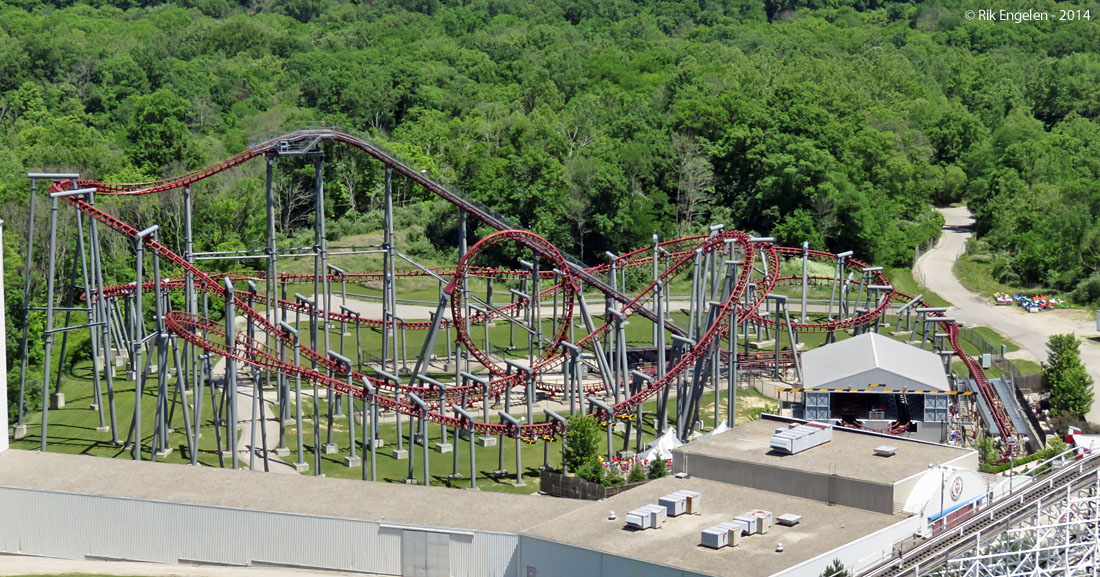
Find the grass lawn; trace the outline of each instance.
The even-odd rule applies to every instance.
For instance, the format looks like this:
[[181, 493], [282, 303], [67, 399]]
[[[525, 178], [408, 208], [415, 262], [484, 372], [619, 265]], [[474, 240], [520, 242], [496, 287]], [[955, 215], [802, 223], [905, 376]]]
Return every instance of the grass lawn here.
[[938, 307], [949, 306], [952, 304], [937, 294], [919, 285], [913, 277], [911, 268], [891, 268], [884, 269], [885, 274], [891, 281], [895, 289], [901, 292], [914, 296], [923, 294], [923, 300], [930, 306]]
[[984, 339], [989, 344], [996, 348], [1004, 345], [1007, 352], [1011, 352], [1019, 350], [1019, 346], [993, 329], [983, 326], [979, 326], [974, 328], [966, 329], [976, 333]]
[[953, 268], [953, 272], [963, 286], [992, 302], [994, 292], [1001, 292], [1012, 294], [1016, 293], [1037, 294], [1043, 294], [1049, 296], [1061, 296], [1057, 290], [1041, 286], [1032, 286], [1028, 287], [1008, 284], [997, 281], [993, 274], [993, 266], [988, 254], [973, 254], [966, 252], [958, 260]]
[[[92, 403], [90, 363], [84, 361], [63, 376], [62, 390], [66, 395], [66, 407], [50, 411], [48, 451], [116, 458], [131, 458], [130, 452], [110, 443], [111, 433], [95, 431], [99, 423], [97, 413], [87, 407]], [[505, 437], [494, 447], [477, 447], [478, 485], [482, 490], [528, 493], [538, 491], [538, 469], [543, 463], [543, 441], [520, 444], [525, 487], [514, 487], [515, 461], [515, 442]], [[379, 435], [386, 443], [377, 453], [378, 480], [388, 482], [402, 482], [408, 474], [408, 461], [393, 459], [392, 452], [398, 445], [396, 423], [387, 423], [379, 426]], [[361, 479], [361, 469], [345, 467], [349, 427], [347, 418], [333, 422], [333, 441], [342, 448], [338, 453], [322, 456], [322, 471], [326, 476]], [[210, 395], [208, 388], [203, 399], [203, 421], [198, 460], [202, 465], [215, 466], [219, 464]], [[737, 420], [741, 422], [756, 419], [763, 412], [776, 410], [778, 403], [750, 388], [738, 391]], [[134, 382], [116, 380], [115, 385], [119, 437], [125, 439], [134, 407]], [[142, 445], [145, 459], [151, 458], [153, 420], [155, 413], [156, 389], [155, 379], [151, 379], [142, 398]], [[450, 481], [447, 476], [452, 470], [453, 454], [442, 454], [429, 450], [432, 484], [468, 487], [469, 480]], [[177, 407], [172, 424], [179, 429], [169, 435], [169, 446], [175, 449], [163, 461], [173, 463], [189, 463], [181, 409]], [[40, 447], [41, 411], [27, 414], [28, 435], [12, 444], [15, 449], [36, 450]], [[312, 401], [303, 400], [305, 462], [313, 465]], [[700, 416], [706, 431], [713, 425], [715, 401], [713, 390], [707, 390], [701, 403]], [[644, 404], [643, 444], [653, 440], [656, 401]], [[285, 461], [296, 462], [297, 435], [293, 406], [287, 418], [286, 445], [293, 451]], [[453, 431], [448, 431], [449, 440], [458, 452], [458, 470], [468, 476], [468, 442], [455, 442]], [[560, 464], [561, 443], [550, 443], [549, 464], [556, 467]], [[322, 441], [327, 441], [327, 402], [320, 403]], [[422, 445], [416, 445], [414, 476], [422, 477]], [[428, 426], [429, 448], [442, 437], [439, 425]], [[513, 475], [498, 479], [492, 473], [498, 466], [503, 448], [503, 466]], [[624, 430], [614, 433], [613, 447], [616, 451], [624, 447]], [[250, 435], [250, 423], [242, 423], [237, 437], [244, 438]], [[404, 420], [404, 443], [407, 450], [408, 421]], [[601, 436], [601, 451], [606, 452], [606, 436]], [[356, 439], [362, 439], [362, 429], [357, 424]], [[628, 447], [634, 448], [635, 438], [632, 432]], [[719, 403], [723, 408], [725, 394], [720, 394]], [[242, 467], [249, 466], [246, 456], [241, 462]], [[262, 467], [262, 458], [256, 457], [257, 467]], [[536, 420], [544, 419], [539, 409]]]

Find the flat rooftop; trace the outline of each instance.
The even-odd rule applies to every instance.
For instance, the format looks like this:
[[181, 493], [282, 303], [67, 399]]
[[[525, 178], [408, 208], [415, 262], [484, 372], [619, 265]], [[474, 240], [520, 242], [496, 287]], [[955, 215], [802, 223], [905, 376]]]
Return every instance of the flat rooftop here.
[[[898, 517], [698, 478], [656, 480], [600, 502], [442, 488], [427, 488], [400, 484], [276, 474], [64, 454], [11, 450], [0, 454], [0, 486], [148, 500], [368, 520], [414, 525], [516, 533], [705, 574], [752, 577], [773, 574], [902, 520]], [[712, 551], [699, 545], [700, 531], [753, 509], [771, 510], [776, 517], [789, 512], [803, 517], [796, 527], [773, 526], [768, 534], [745, 537], [739, 547]], [[640, 531], [625, 529], [625, 513], [682, 488], [701, 492], [702, 514], [669, 518], [662, 529]], [[618, 521], [606, 520], [611, 509], [618, 513]], [[775, 553], [775, 545], [782, 542], [786, 552]]]
[[277, 474], [205, 467], [32, 451], [8, 450], [0, 454], [0, 486], [224, 507], [442, 527], [519, 533], [534, 525], [585, 506], [588, 502], [534, 495], [522, 495], [387, 483], [286, 474]]
[[[669, 477], [645, 484], [603, 501], [593, 502], [531, 528], [525, 534], [553, 541], [700, 573], [733, 577], [756, 577], [774, 574], [900, 521], [901, 517], [840, 506], [831, 506], [817, 501], [696, 478], [680, 479]], [[787, 513], [802, 515], [801, 523], [793, 527], [774, 525], [767, 534], [742, 537], [741, 546], [713, 550], [700, 545], [700, 531], [720, 523], [731, 521], [733, 517], [754, 509], [770, 510], [775, 517]], [[626, 528], [624, 518], [630, 510], [658, 501], [660, 497], [681, 489], [701, 492], [702, 514], [670, 517], [662, 528], [639, 531]], [[617, 520], [607, 520], [608, 512], [616, 511]], [[775, 553], [777, 543], [783, 543], [784, 553]]]
[[[771, 450], [770, 441], [777, 428], [788, 428], [788, 422], [766, 419], [761, 419], [732, 428], [720, 434], [698, 439], [675, 450], [689, 455], [703, 455], [733, 461], [748, 462], [767, 466], [843, 477], [883, 484], [892, 484], [927, 470], [929, 463], [942, 464], [969, 454], [972, 450], [907, 440], [904, 436], [889, 437], [852, 432], [834, 428], [832, 441], [794, 455], [787, 455]], [[883, 445], [895, 446], [899, 450], [893, 457], [879, 457], [874, 455], [874, 448]]]

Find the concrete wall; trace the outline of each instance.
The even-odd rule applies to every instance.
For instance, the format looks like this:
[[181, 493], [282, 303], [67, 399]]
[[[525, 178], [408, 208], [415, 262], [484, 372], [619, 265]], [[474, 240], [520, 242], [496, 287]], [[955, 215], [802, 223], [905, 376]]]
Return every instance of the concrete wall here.
[[184, 562], [229, 565], [271, 565], [395, 575], [402, 575], [403, 541], [409, 533], [428, 533], [445, 537], [449, 566], [443, 574], [455, 577], [537, 577], [559, 576], [582, 577], [704, 577], [700, 574], [513, 533], [437, 528], [390, 523], [67, 493], [0, 486], [0, 552], [70, 559], [98, 558], [175, 564]]
[[278, 565], [396, 575], [401, 574], [403, 536], [407, 529], [447, 535], [449, 575], [472, 577], [518, 577], [519, 536], [515, 534], [417, 527], [377, 522], [162, 502], [0, 487], [0, 508], [5, 522], [0, 522], [0, 552], [73, 559], [102, 558], [167, 563], [191, 562], [233, 565]]
[[534, 537], [520, 535], [520, 548], [519, 575], [525, 577], [704, 577], [704, 575], [671, 567], [654, 564]]
[[894, 512], [894, 486], [811, 472], [773, 467], [751, 462], [731, 461], [727, 459], [678, 451], [673, 452], [673, 470], [706, 479], [806, 498], [827, 503], [831, 502], [841, 505], [889, 514]]

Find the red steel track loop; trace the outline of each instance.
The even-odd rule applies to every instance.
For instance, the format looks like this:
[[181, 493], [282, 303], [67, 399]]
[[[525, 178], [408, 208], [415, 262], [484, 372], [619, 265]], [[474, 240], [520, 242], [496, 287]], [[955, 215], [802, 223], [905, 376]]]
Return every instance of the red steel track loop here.
[[[561, 254], [553, 245], [541, 237], [527, 231], [507, 230], [494, 233], [484, 238], [470, 248], [460, 261], [452, 280], [446, 290], [451, 294], [452, 317], [458, 339], [477, 360], [485, 368], [494, 376], [505, 376], [506, 369], [490, 358], [488, 352], [478, 348], [468, 331], [462, 297], [471, 268], [470, 264], [475, 258], [491, 248], [504, 242], [517, 243], [533, 251], [564, 275], [560, 285], [563, 294], [562, 311], [549, 347], [543, 348], [541, 343], [536, 344], [542, 359], [554, 356], [559, 350], [568, 333], [573, 317], [574, 298], [578, 287]], [[486, 315], [477, 313], [478, 322], [487, 322]]]

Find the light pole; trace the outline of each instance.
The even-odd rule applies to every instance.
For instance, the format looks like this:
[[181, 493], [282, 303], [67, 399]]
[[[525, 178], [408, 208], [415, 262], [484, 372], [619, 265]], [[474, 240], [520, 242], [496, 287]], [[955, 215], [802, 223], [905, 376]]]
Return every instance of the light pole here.
[[946, 527], [946, 522], [944, 514], [944, 509], [945, 501], [944, 494], [946, 487], [946, 469], [941, 465], [941, 472], [940, 515], [941, 523]]
[[[1015, 449], [1019, 444], [1021, 439], [1018, 435], [1008, 439], [1010, 450], [1010, 496], [1014, 491], [1014, 475]], [[1022, 442], [1026, 445], [1030, 440], [1028, 436], [1022, 437]]]

